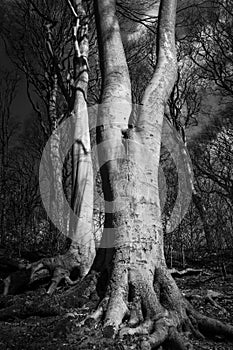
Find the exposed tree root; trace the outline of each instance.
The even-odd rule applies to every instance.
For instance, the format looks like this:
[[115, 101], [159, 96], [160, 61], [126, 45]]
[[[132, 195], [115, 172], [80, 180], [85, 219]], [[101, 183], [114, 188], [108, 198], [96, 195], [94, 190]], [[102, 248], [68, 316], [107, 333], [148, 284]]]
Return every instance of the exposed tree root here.
[[36, 281], [40, 280], [44, 280], [50, 276], [48, 270], [42, 267], [37, 273], [36, 275], [37, 275], [35, 279], [31, 279], [33, 269], [31, 264], [26, 267], [28, 268], [21, 269], [17, 271], [13, 272], [2, 281], [3, 285], [3, 290], [2, 292], [4, 296], [9, 295], [14, 295], [18, 294], [23, 291], [24, 291]]
[[110, 298], [106, 297], [100, 302], [96, 310], [90, 315], [85, 319], [83, 323], [90, 326], [92, 324], [93, 324], [97, 323], [101, 321], [106, 311], [109, 299]]
[[196, 321], [200, 332], [207, 336], [218, 336], [228, 340], [233, 341], [233, 326], [228, 324], [224, 324], [223, 322], [217, 320], [203, 315], [194, 310], [191, 306], [190, 308], [187, 309], [187, 313], [192, 315], [192, 316]]
[[[114, 271], [106, 293], [106, 297], [100, 302], [94, 313], [89, 316], [83, 323], [90, 325], [103, 321], [103, 334], [107, 337], [113, 337], [117, 334], [121, 337], [128, 335], [138, 335], [142, 337], [141, 349], [153, 349], [162, 346], [163, 349], [176, 349], [180, 350], [191, 349], [191, 345], [187, 340], [187, 335], [191, 334], [197, 338], [202, 339], [206, 336], [216, 336], [233, 341], [233, 326], [225, 324], [217, 320], [205, 316], [195, 311], [191, 304], [183, 297], [170, 274], [165, 268], [158, 268], [155, 274], [155, 279], [153, 280], [146, 270], [132, 269], [128, 270], [122, 263], [121, 269]], [[74, 286], [64, 293], [59, 299], [59, 306], [55, 306], [51, 307], [46, 304], [46, 308], [32, 304], [26, 307], [22, 304], [17, 307], [10, 306], [1, 310], [1, 320], [5, 320], [16, 317], [25, 318], [33, 315], [46, 316], [54, 314], [58, 315], [61, 311], [58, 307], [77, 306], [72, 298], [80, 299], [80, 295], [86, 295], [84, 303], [88, 303], [93, 293], [95, 293], [98, 279], [100, 274], [92, 270], [79, 284]]]
[[78, 265], [74, 258], [71, 254], [67, 254], [63, 255], [60, 255], [53, 258], [44, 258], [37, 262], [30, 264], [25, 268], [18, 271], [12, 273], [7, 277], [3, 281], [3, 295], [16, 294], [22, 290], [20, 289], [25, 289], [36, 281], [44, 279], [52, 275], [51, 283], [47, 291], [47, 295], [52, 295], [61, 281], [64, 279], [69, 285], [73, 285], [77, 282], [70, 279], [70, 274], [74, 268]]
[[0, 320], [5, 321], [11, 319], [19, 318], [23, 319], [27, 318], [31, 316], [38, 316], [42, 317], [53, 316], [59, 315], [69, 308], [83, 307], [83, 305], [88, 305], [92, 308], [96, 306], [99, 299], [96, 293], [96, 285], [97, 281], [98, 273], [93, 271], [82, 280], [81, 279], [79, 283], [60, 295], [53, 295], [53, 296], [46, 294], [43, 292], [41, 296], [35, 293], [35, 298], [28, 300], [25, 296], [19, 297], [15, 300], [12, 306], [12, 301], [8, 307], [8, 299], [12, 297], [8, 296], [4, 296], [1, 304]]
[[191, 344], [184, 341], [183, 337], [179, 334], [175, 328], [171, 327], [169, 331], [168, 337], [165, 342], [164, 347], [169, 349], [178, 350], [184, 350], [188, 349], [191, 350], [192, 348]]
[[99, 301], [99, 296], [97, 295], [96, 288], [97, 282], [99, 275], [100, 274], [94, 271], [90, 271], [90, 273], [84, 278], [79, 280], [79, 283], [76, 284], [63, 293], [60, 298], [60, 304], [64, 306], [69, 308], [80, 307], [85, 304], [88, 305], [89, 303], [92, 308], [94, 303], [95, 308]]
[[202, 295], [196, 294], [191, 293], [185, 294], [186, 299], [190, 300], [189, 301], [193, 299], [204, 299], [206, 303], [210, 303], [212, 305], [217, 309], [226, 314], [228, 314], [228, 311], [213, 299], [218, 298], [224, 299], [225, 298], [227, 299], [228, 297], [218, 292], [215, 292], [211, 290], [207, 290], [207, 291], [206, 295]]
[[42, 269], [46, 269], [52, 276], [51, 283], [47, 291], [47, 294], [52, 295], [61, 281], [64, 279], [71, 285], [70, 274], [72, 270], [72, 269], [78, 265], [73, 256], [69, 254], [70, 255], [66, 254], [62, 255], [59, 255], [55, 257], [49, 258], [45, 258], [38, 262], [33, 264], [31, 276], [31, 281], [35, 281], [39, 276], [40, 272]]
[[[61, 281], [64, 280], [71, 286], [75, 285], [82, 278], [86, 276], [90, 269], [89, 263], [93, 260], [87, 261], [83, 255], [84, 254], [77, 243], [72, 242], [69, 249], [65, 254], [61, 254], [57, 256], [49, 258], [44, 258], [34, 263], [27, 266], [28, 270], [30, 267], [31, 272], [29, 284], [32, 283], [41, 278], [49, 273], [51, 277], [51, 283], [47, 291], [47, 295], [52, 295]], [[71, 274], [74, 269], [79, 272], [75, 278], [76, 280], [74, 281], [70, 278]]]
[[[233, 326], [225, 324], [217, 320], [205, 316], [195, 311], [190, 303], [183, 297], [171, 275], [165, 267], [157, 268], [155, 272], [150, 274], [147, 269], [128, 267], [123, 263], [113, 270], [105, 297], [99, 304], [95, 312], [84, 321], [85, 324], [95, 324], [103, 320], [103, 334], [107, 337], [115, 337], [117, 333], [121, 337], [128, 335], [138, 335], [142, 336], [141, 348], [146, 350], [161, 347], [165, 349], [190, 349], [190, 345], [184, 335], [192, 335], [200, 339], [212, 335], [233, 341]], [[59, 299], [59, 306], [79, 306], [84, 303], [88, 303], [92, 295], [96, 293], [96, 288], [100, 273], [92, 270], [88, 275], [63, 294]], [[63, 258], [45, 259], [31, 267], [34, 278], [38, 277], [39, 272], [45, 269], [54, 270], [53, 277], [54, 281], [48, 292], [53, 291], [61, 277], [67, 279], [69, 284], [74, 284], [69, 279], [67, 265], [62, 265]], [[31, 305], [25, 309], [23, 305], [18, 307], [7, 307], [1, 310], [1, 320], [18, 317], [24, 318], [32, 315], [44, 315], [59, 314], [60, 310], [56, 307], [40, 310], [36, 307]], [[80, 295], [85, 295], [85, 300], [80, 300]], [[76, 304], [74, 298], [78, 300]]]
[[98, 322], [104, 319], [103, 330], [104, 337], [113, 337], [118, 333], [121, 338], [127, 335], [142, 335], [141, 349], [153, 349], [161, 346], [165, 349], [175, 349], [182, 350], [193, 348], [187, 340], [186, 336], [191, 334], [200, 339], [214, 334], [225, 339], [233, 340], [233, 326], [227, 325], [221, 322], [207, 317], [195, 311], [190, 303], [183, 297], [170, 274], [165, 268], [161, 268], [156, 271], [155, 280], [151, 281], [150, 275], [146, 274], [146, 270], [140, 272], [139, 269], [130, 270], [129, 272], [122, 266], [117, 276], [113, 271], [113, 279], [107, 292], [107, 296], [99, 305], [97, 309], [85, 322]]

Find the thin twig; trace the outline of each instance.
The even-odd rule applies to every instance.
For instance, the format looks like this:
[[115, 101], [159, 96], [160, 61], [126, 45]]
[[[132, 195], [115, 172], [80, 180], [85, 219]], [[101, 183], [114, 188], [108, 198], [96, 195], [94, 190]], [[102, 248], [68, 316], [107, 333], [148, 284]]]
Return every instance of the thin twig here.
[[77, 17], [78, 19], [78, 16], [70, 0], [67, 0], [69, 6], [72, 12], [76, 19]]

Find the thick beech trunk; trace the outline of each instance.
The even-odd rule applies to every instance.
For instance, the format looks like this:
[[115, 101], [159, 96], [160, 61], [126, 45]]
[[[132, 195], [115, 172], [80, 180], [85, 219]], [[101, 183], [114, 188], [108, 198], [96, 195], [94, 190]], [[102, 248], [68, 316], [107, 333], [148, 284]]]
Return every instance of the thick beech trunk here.
[[176, 1], [170, 0], [162, 0], [160, 6], [157, 45], [157, 63], [153, 77], [145, 91], [138, 117], [133, 128], [127, 127], [131, 111], [131, 91], [129, 75], [116, 14], [115, 0], [96, 0], [97, 23], [103, 84], [102, 99], [98, 115], [97, 138], [100, 168], [105, 202], [105, 221], [101, 247], [98, 252], [95, 265], [108, 279], [105, 297], [97, 310], [91, 317], [98, 321], [105, 311], [103, 332], [107, 336], [114, 336], [119, 329], [124, 319], [128, 318], [128, 327], [121, 328], [120, 334], [151, 334], [142, 344], [142, 349], [149, 349], [165, 343], [169, 348], [186, 349], [184, 343], [176, 330], [185, 329], [193, 330], [197, 336], [202, 336], [192, 323], [199, 322], [198, 316], [190, 317], [192, 308], [182, 296], [174, 280], [166, 267], [163, 248], [163, 235], [158, 187], [158, 175], [161, 135], [165, 105], [176, 79], [175, 19]]
[[[154, 75], [145, 92], [139, 116], [134, 129], [128, 129], [128, 122], [131, 111], [131, 96], [129, 74], [120, 35], [119, 27], [115, 11], [115, 0], [102, 0], [97, 2], [99, 16], [97, 18], [99, 30], [100, 54], [103, 64], [102, 68], [103, 80], [102, 102], [99, 111], [97, 137], [104, 196], [106, 205], [105, 228], [101, 244], [106, 250], [104, 265], [111, 273], [109, 288], [110, 297], [105, 318], [105, 333], [110, 336], [116, 332], [128, 312], [128, 299], [132, 297], [133, 303], [139, 296], [145, 319], [153, 318], [163, 314], [166, 310], [162, 305], [156, 292], [162, 288], [166, 303], [170, 303], [176, 312], [183, 312], [180, 292], [166, 269], [163, 248], [163, 236], [158, 188], [158, 174], [161, 134], [165, 104], [176, 78], [176, 55], [174, 33], [176, 3], [169, 1], [162, 1], [160, 12], [158, 61]], [[106, 252], [111, 251], [114, 247], [113, 263], [108, 260], [111, 255]]]

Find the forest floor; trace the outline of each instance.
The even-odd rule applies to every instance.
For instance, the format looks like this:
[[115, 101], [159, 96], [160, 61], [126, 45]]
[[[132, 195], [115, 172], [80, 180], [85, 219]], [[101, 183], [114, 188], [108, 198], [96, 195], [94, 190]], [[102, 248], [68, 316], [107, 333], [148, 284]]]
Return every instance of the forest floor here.
[[[91, 349], [100, 350], [109, 349], [113, 350], [136, 349], [140, 349], [140, 337], [127, 337], [120, 339], [116, 337], [114, 340], [103, 338], [100, 326], [81, 324], [85, 318], [96, 305], [97, 301], [95, 297], [91, 298], [80, 297], [78, 296], [72, 297], [68, 304], [60, 306], [60, 300], [66, 287], [62, 286], [52, 298], [45, 295], [45, 289], [41, 287], [35, 291], [29, 291], [19, 295], [13, 296], [0, 296], [0, 345], [0, 350], [58, 350], [62, 349], [77, 350], [87, 350]], [[188, 276], [176, 279], [179, 286], [186, 295], [194, 295], [191, 301], [197, 310], [208, 316], [233, 324], [233, 275], [229, 275], [227, 280], [213, 271], [206, 271], [198, 276]], [[220, 338], [200, 340], [190, 338], [194, 349], [233, 349], [233, 344], [226, 342]], [[215, 295], [214, 300], [217, 304], [217, 306], [207, 300], [206, 295], [209, 293]]]

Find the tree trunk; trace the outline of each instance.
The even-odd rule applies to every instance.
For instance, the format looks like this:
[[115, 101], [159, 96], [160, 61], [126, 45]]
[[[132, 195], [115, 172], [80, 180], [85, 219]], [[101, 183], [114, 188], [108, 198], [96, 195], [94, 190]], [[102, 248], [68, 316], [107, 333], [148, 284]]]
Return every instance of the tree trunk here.
[[88, 35], [88, 24], [86, 14], [81, 2], [77, 1], [75, 9], [77, 16], [74, 28], [74, 46], [75, 50], [74, 63], [74, 77], [75, 81], [74, 94], [74, 105], [72, 114], [74, 123], [73, 163], [73, 169], [72, 210], [70, 222], [70, 237], [72, 240], [70, 251], [78, 259], [80, 272], [82, 277], [88, 273], [92, 264], [95, 254], [95, 245], [93, 231], [93, 205], [94, 199], [93, 176], [89, 127], [89, 123], [87, 105], [88, 71], [88, 64], [87, 62], [89, 50]]
[[[194, 205], [195, 205], [203, 225], [203, 228], [206, 240], [208, 250], [212, 251], [213, 247], [213, 239], [210, 227], [209, 226], [207, 218], [207, 212], [204, 204], [202, 198], [198, 194], [196, 190], [194, 185], [194, 181], [192, 172], [190, 158], [187, 151], [187, 147], [185, 139], [181, 133], [181, 129], [177, 128], [177, 123], [173, 123], [176, 125], [176, 132], [174, 132], [172, 127], [166, 128], [166, 131], [170, 132], [171, 129], [173, 133], [173, 138], [166, 137], [170, 140], [174, 139], [176, 141], [173, 146], [173, 149], [178, 148], [178, 150], [174, 153], [179, 155], [180, 159], [176, 161], [178, 165], [184, 169], [180, 169], [179, 170], [182, 176], [182, 170], [185, 175], [184, 179], [182, 180], [183, 190], [187, 194], [192, 192], [192, 198]], [[182, 203], [184, 211], [190, 203]], [[184, 129], [182, 131], [184, 134]], [[171, 149], [171, 144], [170, 147]]]
[[[104, 266], [111, 274], [109, 285], [110, 297], [106, 314], [104, 330], [106, 335], [114, 335], [128, 311], [128, 298], [140, 298], [145, 319], [160, 314], [165, 311], [155, 291], [162, 289], [166, 302], [171, 304], [176, 312], [183, 313], [182, 299], [180, 293], [173, 280], [167, 271], [163, 249], [163, 232], [162, 228], [158, 187], [158, 173], [161, 135], [165, 103], [170, 93], [176, 78], [176, 56], [174, 30], [176, 5], [175, 1], [162, 1], [160, 12], [158, 61], [154, 75], [145, 92], [139, 116], [133, 129], [128, 129], [127, 125], [131, 111], [131, 99], [130, 82], [126, 60], [121, 40], [119, 27], [115, 11], [115, 0], [102, 0], [97, 2], [99, 16], [97, 18], [99, 31], [100, 49], [100, 55], [102, 62], [103, 85], [102, 102], [99, 108], [97, 138], [105, 203], [105, 227], [102, 240], [101, 247], [106, 249], [105, 254]], [[112, 251], [114, 247], [113, 262], [110, 259]]]
[[[73, 94], [70, 100], [73, 101], [73, 106], [69, 106], [72, 110], [71, 115], [73, 130], [72, 168], [73, 182], [70, 216], [69, 221], [69, 230], [68, 235], [71, 240], [70, 247], [66, 253], [52, 258], [42, 259], [35, 268], [33, 268], [31, 277], [33, 280], [39, 269], [45, 267], [53, 273], [52, 283], [47, 292], [51, 295], [63, 278], [69, 278], [70, 273], [74, 268], [78, 268], [80, 277], [84, 277], [89, 271], [95, 256], [95, 246], [93, 230], [93, 174], [91, 153], [88, 115], [87, 106], [88, 68], [88, 63], [87, 63], [89, 47], [87, 35], [88, 35], [88, 26], [87, 17], [81, 1], [77, 1], [75, 7], [69, 2], [74, 18], [73, 36], [74, 46], [74, 81]], [[50, 149], [52, 157], [52, 165], [54, 174], [56, 178], [55, 182], [58, 196], [55, 196], [55, 206], [58, 213], [61, 213], [55, 219], [58, 227], [63, 234], [67, 234], [63, 216], [67, 207], [62, 184], [62, 164], [59, 157], [59, 127], [54, 133], [50, 141]], [[56, 92], [55, 89], [51, 97], [52, 113], [56, 113]], [[52, 49], [50, 49], [52, 55]]]
[[52, 222], [55, 226], [59, 228], [60, 232], [65, 233], [64, 220], [64, 205], [63, 198], [62, 171], [63, 166], [60, 151], [60, 133], [58, 127], [58, 118], [56, 109], [57, 101], [58, 88], [57, 81], [57, 76], [55, 73], [52, 80], [53, 87], [52, 85], [49, 101], [49, 118], [51, 126], [52, 135], [50, 139], [50, 156], [51, 168], [50, 189], [50, 196], [51, 218]]
[[197, 209], [200, 216], [200, 218], [202, 222], [205, 236], [207, 245], [207, 249], [211, 252], [214, 247], [212, 233], [208, 223], [206, 209], [203, 203], [203, 201], [198, 194], [195, 189], [193, 184], [193, 201]]
[[[108, 279], [107, 288], [105, 283], [105, 297], [92, 317], [96, 320], [100, 319], [104, 313], [104, 336], [114, 336], [125, 318], [129, 318], [128, 327], [121, 328], [120, 334], [152, 334], [142, 343], [142, 349], [149, 349], [166, 343], [170, 348], [185, 349], [184, 343], [176, 331], [181, 328], [195, 329], [188, 314], [195, 314], [191, 307], [181, 294], [175, 282], [167, 269], [164, 256], [163, 237], [158, 186], [158, 176], [161, 136], [164, 112], [164, 107], [175, 82], [176, 75], [175, 22], [176, 0], [162, 0], [160, 6], [157, 45], [157, 63], [153, 77], [145, 91], [141, 107], [134, 128], [127, 127], [131, 111], [131, 89], [129, 75], [116, 14], [115, 0], [96, 0], [96, 17], [100, 51], [99, 51], [103, 81], [102, 92], [102, 99], [98, 115], [97, 139], [99, 160], [105, 204], [105, 219], [103, 236], [94, 265]], [[196, 336], [201, 334], [196, 330]]]

